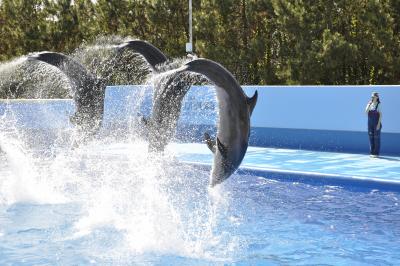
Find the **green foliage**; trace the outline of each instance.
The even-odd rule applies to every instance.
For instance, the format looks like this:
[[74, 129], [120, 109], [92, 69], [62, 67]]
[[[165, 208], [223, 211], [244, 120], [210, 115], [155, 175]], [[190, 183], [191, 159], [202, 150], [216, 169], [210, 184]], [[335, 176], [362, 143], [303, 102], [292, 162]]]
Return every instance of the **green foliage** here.
[[282, 63], [283, 67], [282, 72], [277, 74], [284, 80], [290, 79], [300, 84], [395, 84], [399, 82], [398, 69], [398, 52], [399, 48], [398, 36], [395, 32], [397, 26], [394, 19], [399, 14], [400, 9], [393, 10], [392, 6], [396, 2], [370, 0], [338, 1], [283, 1], [278, 0], [272, 1], [276, 13], [280, 32], [284, 32], [286, 37], [283, 41], [282, 46], [291, 50], [283, 52], [288, 55]]
[[[352, 1], [338, 0], [213, 0], [207, 1], [193, 0], [194, 49], [198, 55], [219, 62], [231, 71], [242, 84], [398, 84], [400, 80], [400, 2], [396, 0], [356, 0]], [[151, 42], [171, 57], [185, 57], [185, 44], [188, 39], [188, 2], [179, 0], [124, 0], [99, 0], [95, 1], [81, 0], [0, 0], [0, 61], [5, 61], [34, 51], [47, 50], [71, 53], [84, 44], [89, 44], [101, 36], [133, 36]], [[125, 80], [117, 77], [114, 80]]]

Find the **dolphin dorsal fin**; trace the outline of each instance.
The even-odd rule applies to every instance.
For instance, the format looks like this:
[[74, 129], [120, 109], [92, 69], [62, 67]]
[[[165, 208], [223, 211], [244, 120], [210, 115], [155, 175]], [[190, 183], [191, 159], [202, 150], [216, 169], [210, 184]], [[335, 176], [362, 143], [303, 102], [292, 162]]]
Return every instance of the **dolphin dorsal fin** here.
[[247, 97], [246, 100], [249, 110], [250, 116], [251, 116], [257, 102], [258, 95], [258, 91], [256, 90], [254, 94], [251, 98]]
[[208, 148], [213, 152], [211, 153], [215, 153], [216, 149], [216, 144], [215, 140], [212, 140], [209, 134], [207, 132], [205, 133], [204, 134], [204, 139], [206, 143]]
[[218, 149], [223, 157], [226, 157], [227, 155], [227, 149], [222, 143], [217, 136], [217, 145]]

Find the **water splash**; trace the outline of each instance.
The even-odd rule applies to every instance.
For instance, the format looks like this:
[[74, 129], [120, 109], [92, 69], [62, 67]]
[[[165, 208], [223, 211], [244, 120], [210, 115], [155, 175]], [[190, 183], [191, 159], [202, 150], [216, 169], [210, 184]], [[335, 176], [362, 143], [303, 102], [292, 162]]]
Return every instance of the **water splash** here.
[[[52, 183], [40, 177], [32, 159], [25, 151], [26, 149], [15, 139], [6, 138], [4, 135], [0, 135], [0, 147], [6, 160], [8, 168], [8, 174], [2, 176], [0, 187], [0, 191], [4, 203], [9, 205], [20, 202], [26, 202], [44, 204], [55, 204], [65, 202], [66, 199], [62, 196], [54, 191], [51, 186]], [[2, 166], [0, 171], [4, 172], [3, 168], [7, 167]]]
[[133, 38], [117, 36], [100, 36], [90, 43], [88, 44], [83, 44], [74, 51], [71, 56], [80, 62], [99, 78], [107, 80], [109, 85], [128, 84], [143, 84], [151, 72], [150, 68], [144, 58], [140, 55], [131, 51], [126, 51], [122, 54], [118, 55], [116, 53], [116, 46]]
[[[210, 197], [207, 190], [208, 178], [208, 172], [199, 173], [190, 167], [177, 166], [174, 161], [172, 153], [161, 156], [147, 153], [147, 146], [145, 142], [135, 141], [127, 146], [123, 143], [104, 145], [100, 148], [97, 143], [80, 149], [75, 155], [76, 161], [64, 161], [63, 170], [69, 163], [71, 170], [79, 165], [81, 173], [74, 186], [77, 190], [69, 197], [82, 202], [82, 215], [74, 225], [74, 233], [72, 238], [82, 238], [102, 228], [113, 227], [124, 233], [125, 249], [130, 250], [131, 254], [141, 254], [154, 251], [158, 254], [177, 254], [190, 257], [206, 257], [210, 258], [216, 255], [232, 255], [232, 246], [237, 247], [236, 239], [225, 230], [221, 230], [220, 225], [230, 200], [223, 191], [213, 191], [214, 196]], [[225, 244], [231, 247], [227, 251]], [[221, 236], [221, 231], [225, 233]]]
[[27, 56], [23, 56], [7, 62], [0, 63], [0, 98], [16, 99], [17, 98], [33, 99], [46, 98], [63, 98], [68, 97], [70, 89], [69, 83], [66, 77], [56, 69], [46, 64], [42, 63], [34, 62], [27, 60]]
[[[0, 121], [0, 127], [4, 133], [0, 138], [0, 203], [7, 206], [21, 202], [36, 204], [62, 204], [78, 206], [68, 215], [75, 218], [71, 221], [70, 228], [57, 242], [82, 241], [89, 238], [94, 238], [93, 246], [98, 235], [103, 233], [104, 239], [111, 238], [108, 229], [112, 228], [114, 234], [120, 234], [123, 240], [117, 244], [111, 241], [109, 246], [116, 246], [109, 254], [97, 253], [93, 250], [95, 257], [110, 256], [117, 258], [126, 255], [132, 257], [148, 254], [169, 254], [196, 259], [203, 258], [215, 261], [229, 261], [242, 248], [241, 240], [233, 234], [236, 225], [229, 219], [230, 194], [221, 188], [208, 190], [209, 172], [179, 163], [172, 151], [156, 154], [149, 152], [147, 140], [136, 133], [142, 130], [142, 125], [133, 119], [139, 113], [145, 96], [153, 86], [148, 86], [133, 99], [129, 99], [132, 117], [128, 127], [113, 131], [115, 135], [106, 137], [101, 136], [75, 147], [72, 144], [78, 133], [69, 127], [46, 128], [48, 136], [52, 136], [55, 140], [46, 145], [36, 143], [36, 137], [31, 128], [23, 128], [18, 123], [19, 116], [11, 110], [6, 111]], [[98, 52], [107, 57], [114, 43], [101, 41], [97, 44], [86, 46], [75, 52], [74, 56], [94, 67], [97, 61], [92, 60]], [[145, 82], [151, 85], [176, 71], [187, 60], [178, 59], [158, 68], [161, 74], [154, 74]], [[45, 123], [54, 124], [51, 111], [44, 109], [41, 118]], [[108, 67], [115, 68], [112, 64], [94, 73], [104, 78]], [[39, 69], [45, 73], [54, 68], [48, 67]], [[143, 73], [148, 71], [140, 65], [136, 65]], [[124, 135], [126, 138], [117, 138], [116, 134]]]
[[[233, 255], [239, 246], [239, 240], [229, 234], [232, 225], [226, 223], [226, 212], [229, 205], [229, 196], [225, 191], [215, 190], [207, 191], [209, 171], [199, 171], [191, 166], [180, 165], [175, 159], [173, 152], [167, 152], [162, 155], [147, 152], [147, 142], [134, 138], [130, 141], [117, 142], [113, 139], [94, 140], [74, 149], [62, 145], [53, 147], [53, 155], [44, 154], [30, 149], [22, 142], [3, 135], [0, 144], [7, 163], [0, 166], [0, 193], [3, 204], [10, 205], [21, 202], [39, 204], [73, 203], [79, 205], [78, 218], [74, 223], [71, 233], [66, 239], [83, 239], [107, 228], [113, 228], [122, 234], [124, 241], [118, 252], [128, 252], [131, 256], [150, 253], [163, 254], [175, 254], [189, 258], [226, 259]], [[19, 132], [8, 132], [15, 136]]]

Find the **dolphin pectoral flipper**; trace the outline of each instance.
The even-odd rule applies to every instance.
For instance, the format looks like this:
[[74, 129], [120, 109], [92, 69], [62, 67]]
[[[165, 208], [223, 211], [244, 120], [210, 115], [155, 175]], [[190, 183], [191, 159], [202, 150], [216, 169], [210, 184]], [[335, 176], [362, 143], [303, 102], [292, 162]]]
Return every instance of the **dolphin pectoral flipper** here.
[[148, 132], [151, 125], [151, 119], [150, 117], [146, 117], [140, 114], [137, 114], [138, 116], [137, 122], [139, 127], [143, 130], [145, 131], [143, 132]]
[[254, 94], [251, 98], [247, 97], [246, 100], [247, 104], [249, 108], [249, 112], [251, 116], [257, 102], [258, 95], [258, 91], [256, 90]]
[[70, 116], [69, 119], [70, 122], [75, 125], [77, 124], [77, 119], [78, 121], [76, 114], [74, 114]]
[[140, 118], [140, 122], [145, 126], [148, 126], [149, 124], [150, 118], [147, 118], [143, 116]]
[[226, 146], [223, 145], [221, 141], [220, 141], [218, 137], [217, 136], [217, 141], [216, 141], [218, 148], [218, 149], [223, 157], [227, 157], [228, 150], [227, 150]]
[[212, 140], [210, 136], [206, 131], [204, 134], [204, 139], [208, 148], [213, 152], [211, 153], [215, 153], [216, 149], [216, 144], [215, 140]]

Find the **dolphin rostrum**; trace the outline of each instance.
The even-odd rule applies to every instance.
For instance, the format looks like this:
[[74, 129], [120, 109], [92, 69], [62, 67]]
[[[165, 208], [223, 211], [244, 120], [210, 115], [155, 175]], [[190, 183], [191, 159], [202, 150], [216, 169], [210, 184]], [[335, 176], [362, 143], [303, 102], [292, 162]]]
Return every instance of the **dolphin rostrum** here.
[[73, 90], [72, 95], [76, 106], [76, 110], [74, 114], [70, 119], [72, 123], [79, 127], [85, 133], [89, 135], [95, 134], [99, 129], [102, 123], [104, 110], [104, 102], [106, 83], [103, 79], [98, 78], [87, 70], [83, 65], [72, 58], [61, 53], [51, 52], [41, 52], [36, 54], [29, 56], [28, 60], [36, 60], [44, 62], [54, 66], [61, 70], [69, 79]]
[[215, 140], [211, 139], [208, 133], [204, 134], [207, 145], [214, 154], [214, 160], [211, 175], [210, 186], [214, 186], [221, 183], [228, 178], [234, 173], [241, 163], [247, 150], [250, 131], [250, 117], [257, 101], [258, 94], [257, 90], [252, 97], [248, 98], [237, 81], [229, 71], [219, 64], [213, 61], [206, 59], [196, 59], [185, 64], [179, 71], [189, 71], [204, 75], [215, 84], [219, 110], [219, 120], [217, 128], [217, 136]]
[[[191, 85], [195, 81], [196, 77], [187, 73], [183, 73], [178, 76], [174, 71], [167, 72], [175, 68], [173, 62], [168, 62], [168, 58], [157, 48], [148, 42], [139, 40], [132, 40], [121, 44], [118, 49], [121, 53], [126, 50], [132, 50], [141, 54], [150, 65], [154, 72], [162, 75], [161, 79], [157, 79], [154, 85], [153, 104], [150, 118], [144, 120], [147, 127], [149, 146], [149, 150], [158, 152], [163, 151], [165, 147], [175, 134], [177, 122], [179, 118], [183, 100]], [[160, 65], [166, 70], [166, 73], [161, 70]]]

